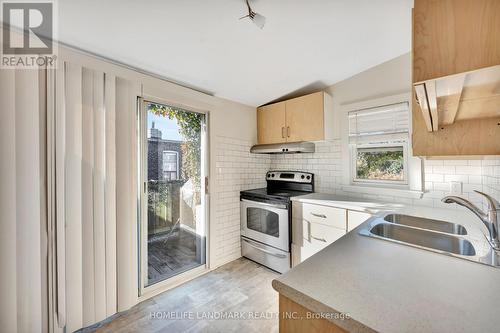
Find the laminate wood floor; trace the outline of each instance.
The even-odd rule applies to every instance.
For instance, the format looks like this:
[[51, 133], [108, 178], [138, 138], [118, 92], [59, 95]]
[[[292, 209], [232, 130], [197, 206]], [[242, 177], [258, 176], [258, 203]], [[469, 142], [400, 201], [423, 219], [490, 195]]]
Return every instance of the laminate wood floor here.
[[271, 287], [271, 281], [279, 275], [272, 271], [247, 259], [241, 258], [182, 285], [141, 303], [99, 328], [94, 332], [176, 332], [237, 332], [241, 333], [252, 332], [264, 333], [269, 332], [278, 332], [278, 293]]

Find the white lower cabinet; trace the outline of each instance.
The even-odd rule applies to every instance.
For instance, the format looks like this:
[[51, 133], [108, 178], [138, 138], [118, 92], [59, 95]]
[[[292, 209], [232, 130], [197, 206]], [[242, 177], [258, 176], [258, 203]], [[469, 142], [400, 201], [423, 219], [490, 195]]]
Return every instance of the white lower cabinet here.
[[346, 228], [342, 229], [328, 226], [303, 220], [303, 246], [310, 244], [318, 248], [322, 248], [332, 243], [341, 237], [346, 234]]
[[346, 209], [337, 208], [328, 206], [317, 205], [313, 204], [308, 204], [304, 203], [302, 206], [302, 219], [312, 223], [320, 224], [342, 229], [346, 230]]
[[350, 231], [368, 219], [371, 215], [364, 212], [352, 211], [341, 208], [312, 204], [304, 204], [294, 201], [292, 208], [292, 244], [291, 248], [292, 254], [292, 268], [337, 240]]
[[348, 232], [354, 229], [361, 224], [367, 220], [371, 217], [371, 214], [364, 212], [353, 211], [349, 210], [348, 212], [347, 219], [347, 230]]
[[292, 267], [296, 266], [297, 265], [316, 253], [320, 251], [323, 248], [317, 248], [311, 245], [302, 246], [302, 247], [292, 244]]

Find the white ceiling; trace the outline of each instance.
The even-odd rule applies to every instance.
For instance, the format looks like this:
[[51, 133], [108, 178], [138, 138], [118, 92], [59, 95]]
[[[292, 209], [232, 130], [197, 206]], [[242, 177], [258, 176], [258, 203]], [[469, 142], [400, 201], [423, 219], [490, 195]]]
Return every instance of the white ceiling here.
[[263, 31], [247, 21], [237, 19], [247, 13], [244, 0], [136, 0], [59, 0], [59, 41], [165, 77], [179, 83], [225, 98], [253, 106], [261, 105], [297, 91], [306, 92], [319, 89], [340, 81], [364, 70], [408, 52], [411, 44], [411, 0], [250, 0], [254, 10], [268, 18]]

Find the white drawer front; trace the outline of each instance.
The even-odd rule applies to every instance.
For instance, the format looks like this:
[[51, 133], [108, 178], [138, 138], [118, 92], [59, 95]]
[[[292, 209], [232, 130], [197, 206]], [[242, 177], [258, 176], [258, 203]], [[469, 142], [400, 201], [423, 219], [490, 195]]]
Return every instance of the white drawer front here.
[[346, 234], [346, 230], [328, 226], [322, 224], [314, 223], [303, 220], [303, 228], [304, 234], [303, 241], [303, 245], [310, 244], [319, 249], [323, 248], [332, 243], [341, 237]]
[[292, 266], [295, 266], [307, 259], [346, 234], [345, 230], [314, 223], [303, 221], [304, 236], [303, 238], [302, 247], [292, 243]]
[[320, 247], [307, 242], [304, 242], [304, 246], [299, 246], [292, 244], [292, 267], [294, 267], [313, 255], [317, 253], [323, 249], [325, 247]]
[[312, 223], [317, 223], [326, 225], [337, 228], [346, 230], [347, 227], [346, 222], [346, 210], [338, 208], [311, 204], [303, 204], [303, 219], [304, 219]]
[[320, 247], [324, 247], [332, 243], [340, 238], [347, 233], [346, 232], [345, 229], [340, 229], [319, 224], [314, 223], [310, 223], [310, 242], [314, 245], [316, 245]]
[[322, 248], [314, 246], [314, 245], [305, 244], [305, 246], [300, 248], [300, 262], [302, 262], [318, 252], [321, 251]]
[[347, 230], [348, 232], [352, 230], [370, 218], [372, 216], [369, 214], [364, 212], [350, 211], [349, 209], [348, 213], [347, 222]]

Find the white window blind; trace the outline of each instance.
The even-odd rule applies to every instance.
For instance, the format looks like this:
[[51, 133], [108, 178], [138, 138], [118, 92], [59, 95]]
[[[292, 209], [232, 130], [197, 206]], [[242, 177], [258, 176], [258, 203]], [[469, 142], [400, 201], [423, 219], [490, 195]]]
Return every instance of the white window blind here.
[[374, 139], [374, 135], [381, 139], [403, 139], [408, 137], [409, 127], [409, 108], [407, 102], [399, 103], [349, 112], [348, 116], [349, 122], [349, 142], [352, 143]]

